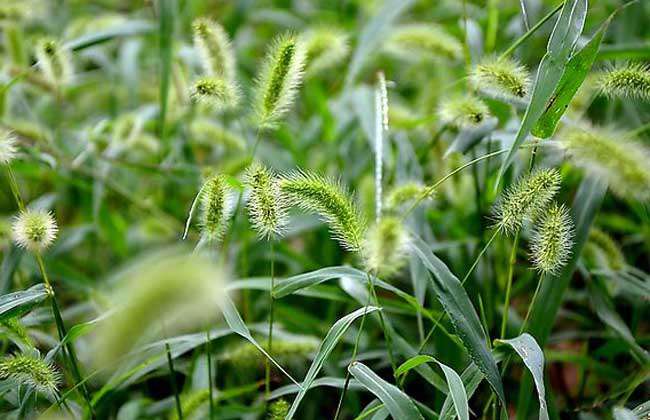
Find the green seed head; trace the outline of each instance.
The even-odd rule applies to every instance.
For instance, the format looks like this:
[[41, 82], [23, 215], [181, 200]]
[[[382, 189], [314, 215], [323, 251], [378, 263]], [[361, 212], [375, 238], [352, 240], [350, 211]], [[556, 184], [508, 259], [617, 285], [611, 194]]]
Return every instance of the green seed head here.
[[441, 121], [445, 123], [461, 129], [475, 127], [481, 125], [490, 115], [488, 107], [483, 101], [476, 97], [471, 95], [467, 95], [462, 97], [453, 98], [445, 101], [440, 104], [438, 112]]
[[385, 202], [386, 208], [389, 210], [396, 210], [402, 207], [412, 204], [415, 200], [420, 199], [424, 194], [424, 199], [431, 199], [434, 193], [428, 194], [425, 186], [415, 181], [411, 181], [394, 187], [387, 192]]
[[228, 151], [243, 151], [246, 147], [246, 141], [241, 135], [219, 124], [213, 122], [207, 118], [196, 118], [189, 126], [190, 132], [192, 138], [196, 143], [208, 146], [218, 146]]
[[56, 40], [50, 39], [42, 39], [37, 43], [35, 52], [37, 60], [37, 64], [46, 80], [53, 85], [65, 85], [71, 82], [73, 73], [72, 62], [69, 52], [60, 45]]
[[566, 263], [571, 255], [571, 251], [573, 243], [573, 222], [567, 209], [563, 206], [558, 206], [554, 203], [547, 209], [542, 217], [538, 221], [534, 231], [531, 243], [531, 255], [534, 265], [540, 272], [554, 274], [558, 272]]
[[602, 267], [606, 267], [613, 271], [617, 271], [621, 270], [625, 267], [626, 263], [624, 255], [620, 247], [612, 237], [603, 231], [595, 227], [590, 230], [588, 238], [587, 246], [590, 251], [589, 253], [595, 263]]
[[275, 126], [279, 120], [289, 109], [293, 103], [298, 88], [302, 81], [305, 62], [305, 51], [302, 42], [292, 35], [286, 35], [276, 38], [268, 51], [258, 79], [255, 95], [255, 107], [257, 121], [260, 127], [267, 128]]
[[310, 30], [301, 35], [301, 39], [305, 47], [307, 64], [306, 71], [307, 75], [315, 75], [325, 70], [338, 65], [346, 58], [349, 52], [348, 36], [344, 32], [337, 28], [327, 27], [320, 27]]
[[289, 411], [290, 407], [289, 403], [285, 399], [280, 399], [273, 402], [269, 405], [267, 417], [268, 420], [284, 420], [287, 415]]
[[[290, 339], [274, 339], [272, 349], [273, 357], [281, 364], [286, 364], [305, 361], [315, 352], [319, 345], [319, 341], [313, 337], [305, 336], [300, 336]], [[222, 354], [221, 358], [232, 366], [242, 370], [260, 370], [264, 368], [265, 364], [265, 359], [260, 352], [258, 348], [248, 342], [244, 342], [227, 350]], [[268, 352], [267, 342], [261, 346]]]
[[457, 59], [462, 57], [463, 48], [461, 43], [455, 38], [449, 34], [440, 26], [433, 24], [408, 24], [397, 27], [393, 32], [388, 40], [386, 48], [387, 52], [398, 57], [413, 60], [420, 60], [424, 57], [431, 58], [436, 58]]
[[52, 364], [35, 355], [19, 354], [12, 356], [6, 357], [0, 360], [0, 379], [14, 381], [18, 384], [50, 397], [54, 396], [57, 391], [60, 380], [60, 375]]
[[40, 252], [46, 249], [55, 240], [58, 230], [56, 222], [51, 213], [41, 210], [27, 210], [22, 212], [15, 218], [12, 228], [13, 238], [17, 245], [30, 251], [35, 252]]
[[288, 221], [287, 210], [287, 203], [285, 198], [281, 192], [277, 178], [270, 170], [259, 164], [254, 164], [247, 171], [245, 177], [245, 183], [249, 189], [250, 193], [247, 206], [252, 224], [260, 237], [268, 239], [274, 236], [278, 236], [282, 235]]
[[305, 211], [317, 213], [329, 226], [333, 237], [346, 249], [352, 251], [359, 251], [365, 229], [365, 224], [356, 205], [348, 195], [347, 191], [338, 183], [315, 174], [300, 172], [296, 172], [281, 180], [280, 185], [282, 191], [286, 194], [289, 201], [294, 202]]
[[202, 194], [201, 201], [202, 210], [201, 219], [202, 234], [207, 239], [213, 242], [218, 242], [222, 237], [226, 230], [231, 211], [230, 192], [225, 176], [221, 175], [215, 175], [207, 181]]
[[520, 229], [525, 221], [529, 220], [533, 220], [539, 215], [543, 213], [548, 205], [559, 190], [561, 183], [561, 177], [559, 173], [556, 169], [541, 169], [528, 176], [520, 180], [506, 192], [496, 205], [493, 213], [496, 221], [496, 227], [503, 232], [507, 234], [511, 234]]
[[192, 28], [193, 30], [193, 38], [194, 46], [198, 51], [204, 71], [208, 75], [224, 79], [230, 84], [235, 84], [235, 62], [234, 53], [228, 36], [221, 25], [209, 19], [203, 18], [199, 18], [194, 21]]
[[8, 164], [15, 159], [18, 152], [17, 146], [17, 142], [16, 138], [11, 131], [6, 130], [0, 128], [0, 163], [4, 164]]
[[380, 222], [369, 230], [364, 241], [363, 253], [366, 269], [379, 275], [389, 276], [393, 274], [403, 267], [406, 260], [408, 241], [408, 235], [401, 221], [396, 217], [383, 217]]
[[650, 149], [637, 142], [624, 133], [615, 129], [609, 128], [583, 126], [585, 127], [570, 127], [558, 136], [560, 140], [560, 146], [566, 150], [572, 163], [590, 173], [605, 178], [614, 193], [623, 198], [630, 198], [642, 201], [650, 200]]
[[618, 68], [603, 74], [600, 78], [599, 82], [601, 90], [609, 97], [632, 98], [646, 101], [650, 101], [650, 66], [638, 63], [631, 63], [624, 67]]
[[[188, 419], [199, 418], [199, 409], [200, 409], [209, 402], [210, 392], [209, 388], [205, 388], [199, 390], [193, 391], [188, 394], [181, 397], [181, 410], [183, 417]], [[177, 411], [174, 408], [169, 415], [169, 420], [179, 420]]]
[[494, 97], [507, 99], [512, 98], [523, 98], [528, 94], [529, 82], [529, 74], [527, 70], [514, 60], [507, 58], [488, 58], [476, 66], [471, 76], [474, 85], [480, 90]]
[[216, 110], [220, 110], [229, 107], [235, 107], [239, 100], [239, 95], [235, 87], [222, 78], [214, 77], [205, 77], [199, 79], [193, 84], [191, 92], [191, 97], [195, 102], [203, 103]]

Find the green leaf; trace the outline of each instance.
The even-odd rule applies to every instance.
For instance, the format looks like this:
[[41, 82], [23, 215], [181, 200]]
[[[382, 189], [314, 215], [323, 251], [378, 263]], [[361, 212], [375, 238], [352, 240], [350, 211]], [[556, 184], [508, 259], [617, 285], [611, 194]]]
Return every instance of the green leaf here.
[[40, 283], [26, 290], [7, 294], [0, 296], [0, 321], [3, 320], [16, 317], [28, 312], [33, 308], [48, 298], [50, 294], [43, 283]]
[[428, 355], [417, 355], [403, 363], [395, 372], [395, 376], [398, 377], [407, 373], [412, 369], [422, 364], [432, 362], [438, 364], [442, 370], [448, 385], [452, 401], [457, 415], [460, 420], [469, 420], [468, 397], [463, 382], [458, 374], [448, 366], [440, 362], [436, 359]]
[[22, 249], [12, 244], [5, 252], [0, 269], [0, 294], [8, 293], [12, 288], [12, 277], [24, 253]]
[[496, 343], [501, 343], [511, 346], [520, 357], [532, 375], [537, 391], [539, 403], [539, 420], [548, 420], [549, 418], [546, 401], [544, 379], [544, 355], [542, 350], [531, 335], [525, 333], [512, 339], [502, 340], [496, 340]]
[[102, 43], [118, 38], [133, 36], [152, 32], [155, 27], [150, 23], [145, 21], [136, 20], [124, 23], [96, 32], [84, 35], [69, 41], [64, 44], [64, 47], [73, 51], [77, 51]]
[[355, 362], [348, 367], [348, 371], [364, 386], [378, 398], [382, 401], [394, 419], [406, 420], [415, 419], [424, 419], [411, 399], [398, 388], [394, 385], [387, 382], [380, 377], [369, 368], [360, 362]]
[[636, 420], [640, 419], [634, 414], [634, 412], [624, 407], [614, 407], [613, 412], [613, 419], [616, 420]]
[[459, 281], [442, 261], [435, 256], [427, 245], [417, 236], [413, 235], [413, 250], [423, 263], [433, 274], [431, 281], [432, 286], [441, 304], [449, 316], [456, 331], [468, 352], [472, 360], [482, 372], [498, 396], [501, 403], [505, 408], [505, 399], [502, 382], [494, 359], [487, 346], [487, 336], [482, 326], [478, 316], [466, 292]]
[[[570, 259], [560, 273], [551, 276], [547, 276], [541, 284], [538, 296], [531, 308], [529, 322], [526, 331], [534, 337], [540, 346], [544, 345], [549, 335], [562, 302], [564, 294], [569, 284], [596, 214], [599, 209], [607, 189], [607, 185], [599, 178], [585, 178], [582, 182], [575, 197], [571, 212], [575, 227], [575, 237]], [[518, 406], [518, 412], [527, 413], [532, 389], [532, 383], [528, 377], [527, 384], [522, 384]]]
[[345, 333], [351, 324], [358, 318], [364, 315], [379, 310], [379, 308], [371, 306], [360, 308], [336, 321], [327, 334], [321, 343], [314, 359], [301, 385], [301, 389], [294, 400], [288, 413], [286, 419], [289, 420], [294, 416], [300, 404], [306, 393], [312, 386], [321, 368], [328, 357]]
[[222, 313], [226, 322], [233, 332], [243, 337], [253, 345], [266, 357], [286, 376], [299, 387], [300, 385], [280, 364], [267, 353], [264, 349], [253, 337], [248, 328], [239, 314], [235, 306], [230, 297], [225, 294], [221, 306]]
[[497, 186], [500, 180], [512, 162], [519, 147], [525, 140], [537, 121], [545, 111], [546, 106], [562, 76], [570, 55], [582, 31], [587, 11], [587, 0], [568, 0], [564, 5], [550, 37], [546, 53], [540, 63], [532, 93], [530, 102], [527, 108], [517, 134], [499, 171]]

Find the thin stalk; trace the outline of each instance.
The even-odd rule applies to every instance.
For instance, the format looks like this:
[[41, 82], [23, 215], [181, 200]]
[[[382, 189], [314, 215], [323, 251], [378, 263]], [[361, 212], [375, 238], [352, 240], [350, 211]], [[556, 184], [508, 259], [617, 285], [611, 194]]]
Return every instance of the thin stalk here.
[[[272, 239], [269, 241], [270, 249], [270, 268], [271, 286], [269, 292], [269, 313], [270, 311], [269, 320], [268, 339], [267, 344], [269, 356], [272, 356], [273, 330], [274, 316], [274, 300], [273, 291], [275, 284], [274, 268], [275, 262], [274, 243]], [[270, 394], [270, 376], [271, 368], [269, 359], [266, 357], [265, 364], [265, 391], [267, 399]]]
[[533, 296], [530, 303], [524, 320], [519, 332], [519, 334], [521, 334], [526, 330], [528, 321], [530, 316], [532, 307], [535, 305], [543, 280], [544, 282], [545, 276], [541, 275], [537, 285]]
[[508, 320], [512, 282], [514, 271], [514, 266], [516, 262], [516, 254], [517, 252], [520, 234], [520, 231], [518, 230], [515, 235], [510, 255], [509, 262], [508, 274], [506, 286], [506, 291], [504, 303], [502, 321], [500, 333], [500, 338], [503, 339], [505, 338], [506, 329]]
[[173, 361], [169, 344], [170, 343], [166, 342], [165, 347], [168, 365], [170, 382], [174, 396], [175, 400], [175, 404], [176, 410], [179, 420], [183, 420], [183, 417], [180, 399], [175, 378], [175, 374]]
[[564, 6], [564, 2], [563, 2], [545, 16], [536, 24], [532, 27], [524, 34], [519, 38], [505, 51], [500, 55], [500, 58], [505, 58], [512, 54], [517, 48], [531, 36], [544, 24]]
[[528, 15], [526, 8], [526, 6], [524, 0], [520, 0], [520, 5], [522, 14], [522, 18], [524, 25], [525, 28], [528, 32], [530, 29]]

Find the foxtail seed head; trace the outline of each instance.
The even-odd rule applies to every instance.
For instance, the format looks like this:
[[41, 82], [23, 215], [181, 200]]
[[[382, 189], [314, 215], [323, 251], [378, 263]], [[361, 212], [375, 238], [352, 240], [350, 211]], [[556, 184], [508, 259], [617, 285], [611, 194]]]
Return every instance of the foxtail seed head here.
[[[210, 397], [210, 388], [203, 388], [189, 393], [189, 394], [183, 396], [181, 400], [181, 412], [184, 417], [189, 419], [197, 417], [198, 411], [203, 405], [207, 403]], [[179, 420], [178, 414], [176, 410], [172, 410], [169, 416], [169, 420]]]
[[281, 180], [280, 185], [282, 191], [286, 194], [289, 201], [294, 202], [305, 211], [317, 213], [328, 225], [334, 239], [338, 241], [344, 248], [350, 251], [360, 251], [363, 236], [365, 229], [365, 224], [356, 205], [348, 195], [346, 190], [339, 183], [314, 174], [302, 172], [296, 172]]
[[566, 263], [571, 255], [574, 235], [573, 230], [573, 223], [567, 208], [554, 203], [547, 209], [542, 217], [538, 221], [533, 234], [531, 245], [531, 254], [534, 265], [540, 272], [554, 274], [558, 272]]
[[420, 198], [425, 194], [424, 199], [431, 199], [434, 193], [428, 194], [426, 187], [419, 183], [414, 181], [411, 181], [394, 187], [387, 193], [385, 202], [387, 210], [394, 210], [404, 206], [410, 205], [414, 201]]
[[195, 47], [198, 51], [201, 59], [201, 63], [206, 74], [224, 79], [232, 84], [235, 80], [235, 59], [231, 44], [227, 34], [221, 25], [207, 18], [199, 18], [194, 21], [192, 26], [193, 34], [193, 40]]
[[490, 115], [487, 105], [480, 99], [471, 95], [464, 96], [450, 99], [445, 101], [440, 104], [438, 112], [440, 119], [445, 123], [461, 129], [475, 127], [481, 125]]
[[245, 179], [245, 183], [250, 190], [250, 193], [247, 206], [252, 224], [260, 237], [267, 239], [282, 235], [288, 221], [287, 210], [287, 202], [280, 189], [279, 183], [275, 175], [265, 167], [259, 164], [253, 164], [246, 172]]
[[507, 234], [511, 234], [520, 229], [525, 220], [533, 220], [544, 211], [558, 191], [561, 183], [561, 177], [559, 173], [556, 169], [541, 169], [521, 179], [504, 194], [495, 207], [494, 212], [494, 217], [496, 221], [496, 227], [503, 232]]
[[348, 37], [344, 32], [337, 28], [327, 27], [320, 27], [308, 31], [301, 35], [300, 37], [304, 44], [306, 53], [306, 71], [307, 75], [314, 75], [339, 64], [346, 58], [349, 52]]
[[40, 252], [49, 247], [56, 237], [58, 230], [56, 222], [51, 213], [43, 210], [28, 210], [22, 212], [14, 219], [12, 227], [12, 234], [14, 242], [19, 246], [33, 252]]
[[600, 78], [599, 82], [601, 90], [609, 97], [632, 98], [646, 101], [650, 101], [650, 66], [646, 64], [635, 63], [631, 63], [626, 66], [615, 69], [603, 74]]
[[368, 271], [387, 276], [395, 273], [405, 264], [408, 245], [408, 235], [401, 221], [396, 217], [389, 216], [381, 219], [378, 224], [369, 229], [364, 242], [363, 253], [365, 265]]
[[440, 26], [433, 24], [422, 24], [417, 23], [399, 26], [395, 29], [388, 40], [387, 46], [387, 50], [390, 54], [409, 59], [422, 59], [420, 57], [457, 59], [461, 57], [463, 49], [462, 44], [455, 38], [449, 34]]
[[37, 44], [35, 53], [37, 60], [37, 64], [47, 81], [54, 85], [65, 85], [71, 82], [73, 73], [72, 66], [72, 61], [69, 52], [60, 45], [56, 40], [50, 39], [42, 39]]
[[230, 190], [224, 175], [216, 175], [207, 180], [201, 199], [201, 223], [202, 233], [206, 239], [217, 243], [222, 237], [227, 227], [231, 211], [231, 207]]
[[586, 247], [590, 254], [596, 260], [595, 262], [614, 271], [618, 271], [624, 268], [626, 264], [625, 257], [620, 247], [612, 237], [603, 231], [595, 227], [590, 230]]
[[643, 201], [650, 200], [650, 149], [633, 140], [624, 133], [612, 128], [602, 127], [570, 127], [560, 134], [560, 146], [567, 151], [572, 162], [577, 166], [594, 175], [604, 177], [614, 193], [621, 197], [627, 197]]
[[274, 40], [266, 55], [260, 74], [257, 81], [255, 107], [257, 121], [260, 127], [267, 128], [273, 127], [278, 121], [289, 109], [293, 103], [298, 88], [302, 81], [305, 62], [305, 52], [303, 44], [294, 36], [289, 34], [278, 37]]
[[60, 382], [60, 375], [57, 371], [52, 363], [47, 362], [38, 356], [25, 354], [19, 354], [6, 357], [0, 360], [0, 379], [5, 380], [12, 380], [21, 385], [50, 397], [56, 393]]
[[15, 159], [18, 152], [17, 145], [17, 141], [15, 137], [12, 132], [4, 129], [0, 129], [0, 163], [4, 164], [8, 164]]
[[529, 82], [529, 74], [526, 68], [510, 58], [496, 58], [492, 57], [485, 60], [476, 66], [471, 75], [471, 79], [474, 85], [480, 90], [494, 97], [507, 99], [512, 98], [523, 98], [528, 94]]
[[269, 420], [284, 420], [288, 413], [290, 408], [289, 404], [286, 400], [282, 399], [277, 400], [272, 402], [269, 406], [267, 418]]
[[191, 92], [191, 98], [196, 102], [205, 104], [215, 110], [220, 110], [229, 107], [234, 107], [238, 103], [239, 95], [236, 87], [229, 83], [224, 79], [217, 77], [203, 77], [194, 82]]

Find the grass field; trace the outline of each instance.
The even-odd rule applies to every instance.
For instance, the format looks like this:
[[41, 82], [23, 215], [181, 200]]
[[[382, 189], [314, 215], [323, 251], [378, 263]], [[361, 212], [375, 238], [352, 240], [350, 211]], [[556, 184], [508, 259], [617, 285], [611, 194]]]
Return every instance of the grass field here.
[[0, 415], [3, 419], [397, 419], [650, 419], [650, 2], [644, 0], [4, 0], [0, 1]]

